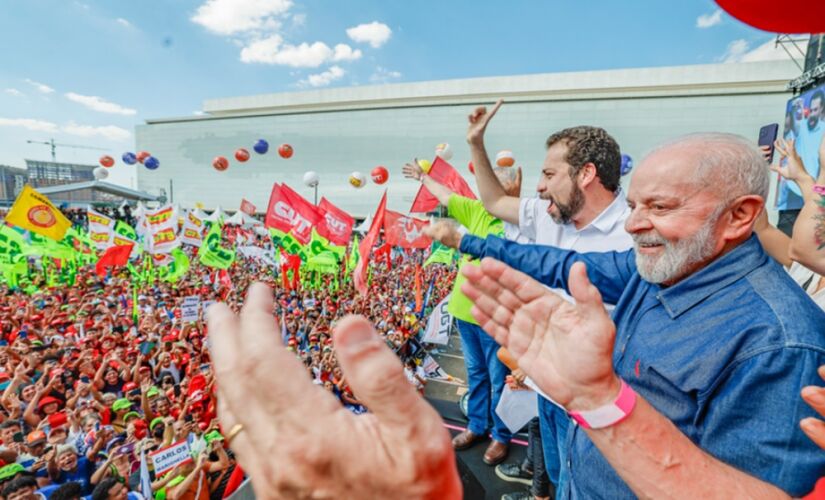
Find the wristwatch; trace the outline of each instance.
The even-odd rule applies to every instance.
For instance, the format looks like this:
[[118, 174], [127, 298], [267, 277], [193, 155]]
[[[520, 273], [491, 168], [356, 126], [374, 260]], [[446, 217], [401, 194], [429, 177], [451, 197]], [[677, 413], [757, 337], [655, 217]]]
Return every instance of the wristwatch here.
[[589, 429], [599, 429], [608, 427], [617, 424], [629, 416], [635, 406], [636, 400], [636, 392], [623, 380], [621, 380], [621, 388], [618, 397], [610, 404], [592, 410], [577, 412], [572, 411], [568, 413], [571, 418], [584, 428]]

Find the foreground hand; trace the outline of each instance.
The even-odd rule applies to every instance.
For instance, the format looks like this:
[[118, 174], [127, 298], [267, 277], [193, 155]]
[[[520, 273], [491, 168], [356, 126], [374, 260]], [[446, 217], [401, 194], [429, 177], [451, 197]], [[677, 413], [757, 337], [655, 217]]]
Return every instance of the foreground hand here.
[[404, 177], [420, 181], [424, 173], [421, 167], [416, 163], [413, 164], [409, 163], [405, 164], [402, 168], [402, 172]]
[[[800, 423], [800, 427], [805, 433], [816, 445], [825, 450], [825, 422], [813, 417], [804, 418]], [[807, 386], [802, 389], [801, 394], [803, 400], [807, 403], [820, 415], [825, 417], [825, 387], [813, 386]], [[825, 380], [825, 365], [819, 367], [818, 374]]]
[[620, 382], [613, 369], [612, 358], [615, 334], [615, 326], [604, 308], [599, 291], [589, 282], [584, 264], [578, 263], [572, 267], [568, 281], [571, 294], [577, 301], [575, 305], [563, 299], [526, 275], [490, 258], [484, 258], [480, 266], [464, 265], [461, 271], [468, 279], [460, 288], [474, 303], [472, 314], [482, 328], [511, 353], [522, 370], [548, 395], [570, 411], [591, 410], [612, 402], [619, 393]]
[[451, 222], [444, 221], [440, 221], [426, 226], [423, 233], [434, 240], [438, 241], [444, 245], [451, 248], [457, 249], [459, 248], [462, 236]]
[[208, 318], [214, 367], [219, 389], [219, 418], [225, 432], [240, 423], [245, 427], [232, 441], [230, 446], [251, 478], [257, 498], [460, 498], [461, 486], [449, 437], [438, 415], [415, 391], [405, 378], [401, 363], [364, 319], [350, 316], [340, 321], [332, 335], [338, 359], [354, 393], [371, 410], [370, 414], [357, 416], [346, 410], [334, 396], [313, 385], [300, 361], [283, 347], [277, 323], [273, 316], [274, 306], [271, 289], [259, 283], [251, 286], [241, 313], [236, 317], [224, 303], [210, 307]]
[[468, 117], [469, 125], [467, 135], [467, 142], [472, 145], [483, 143], [483, 138], [487, 125], [503, 103], [503, 99], [499, 99], [495, 104], [492, 109], [488, 112], [486, 107], [482, 106], [475, 109]]

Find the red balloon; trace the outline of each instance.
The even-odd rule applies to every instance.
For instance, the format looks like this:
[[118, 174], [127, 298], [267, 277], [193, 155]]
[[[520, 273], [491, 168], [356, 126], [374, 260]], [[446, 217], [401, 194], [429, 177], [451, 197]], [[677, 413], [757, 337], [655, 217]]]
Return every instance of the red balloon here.
[[371, 176], [374, 183], [381, 185], [387, 182], [389, 174], [387, 169], [382, 166], [376, 166], [371, 172]]
[[825, 29], [825, 3], [820, 0], [787, 0], [783, 2], [777, 2], [773, 0], [716, 0], [717, 4], [729, 14], [735, 18], [747, 24], [762, 30], [776, 33], [791, 34], [799, 34], [822, 33]]
[[474, 175], [475, 173], [474, 168], [474, 166], [471, 160], [468, 164], [469, 171]]
[[114, 160], [111, 156], [105, 155], [100, 157], [99, 162], [102, 166], [108, 168], [113, 166], [114, 164]]
[[218, 156], [213, 159], [212, 165], [215, 169], [219, 171], [223, 171], [227, 169], [229, 165], [228, 159], [222, 156]]
[[142, 164], [143, 164], [146, 159], [152, 155], [148, 152], [146, 151], [141, 151], [137, 153], [136, 157], [138, 162]]
[[235, 157], [237, 161], [241, 162], [245, 162], [249, 159], [250, 155], [248, 151], [243, 148], [239, 148], [241, 149], [236, 150], [234, 154]]
[[291, 145], [287, 144], [283, 144], [279, 146], [278, 151], [279, 155], [283, 158], [287, 159], [291, 157], [292, 156], [294, 151]]

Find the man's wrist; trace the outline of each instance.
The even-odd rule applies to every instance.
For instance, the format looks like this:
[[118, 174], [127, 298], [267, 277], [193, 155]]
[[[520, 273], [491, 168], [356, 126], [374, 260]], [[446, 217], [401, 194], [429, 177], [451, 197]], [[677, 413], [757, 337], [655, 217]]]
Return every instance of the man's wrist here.
[[600, 383], [590, 385], [578, 395], [577, 395], [565, 406], [568, 412], [576, 412], [591, 411], [613, 403], [620, 394], [622, 385], [621, 379], [615, 373]]

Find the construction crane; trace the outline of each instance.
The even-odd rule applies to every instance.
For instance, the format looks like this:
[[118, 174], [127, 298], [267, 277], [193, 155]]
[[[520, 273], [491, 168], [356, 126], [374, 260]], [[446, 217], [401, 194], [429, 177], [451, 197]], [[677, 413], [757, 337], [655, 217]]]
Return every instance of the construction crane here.
[[104, 151], [108, 151], [107, 149], [87, 146], [80, 145], [68, 144], [55, 143], [53, 138], [48, 141], [39, 141], [27, 140], [27, 143], [32, 144], [39, 144], [46, 145], [50, 146], [52, 162], [56, 162], [56, 146], [78, 149], [86, 149]]

